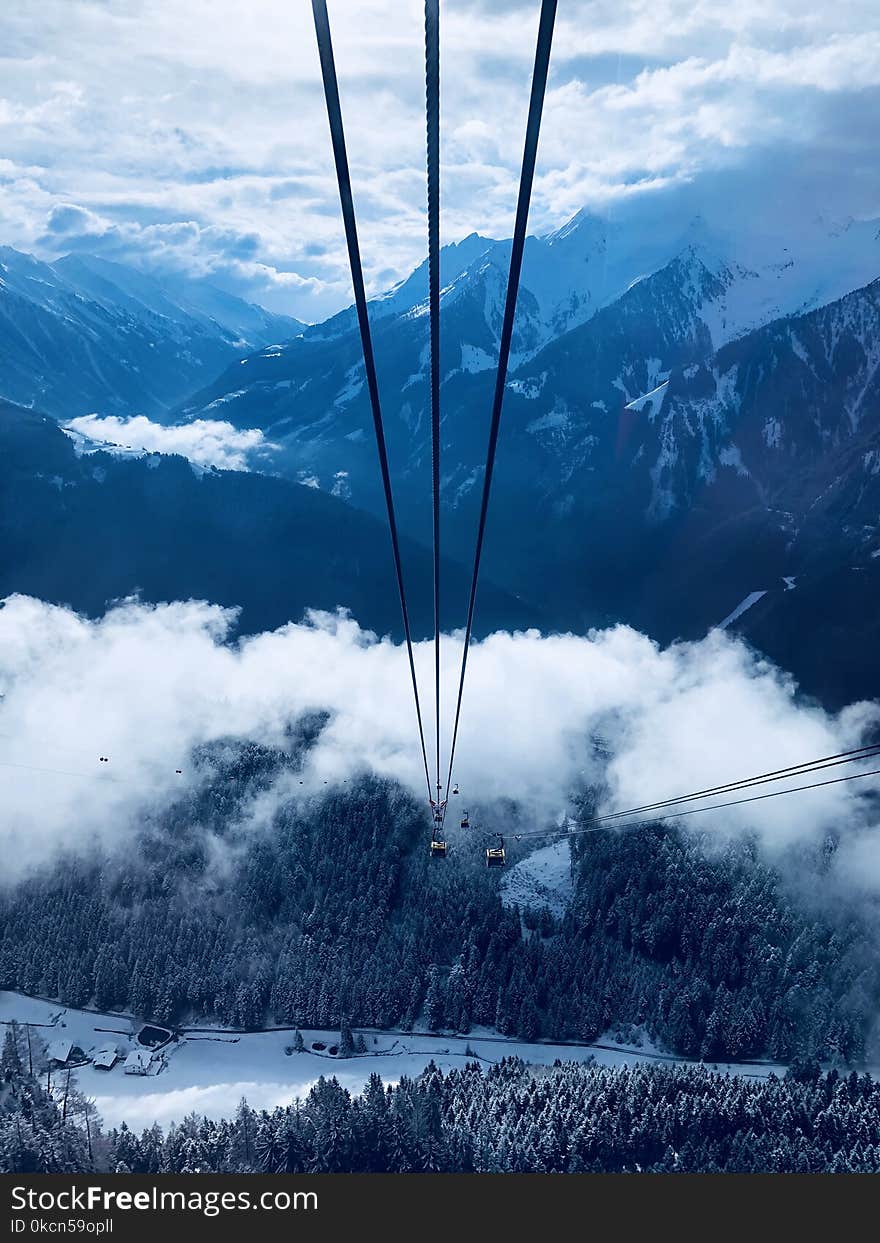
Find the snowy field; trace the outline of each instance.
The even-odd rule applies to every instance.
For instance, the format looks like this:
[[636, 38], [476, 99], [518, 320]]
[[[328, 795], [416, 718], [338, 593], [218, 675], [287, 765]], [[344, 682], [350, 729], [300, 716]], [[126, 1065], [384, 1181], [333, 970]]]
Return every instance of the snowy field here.
[[573, 891], [570, 860], [569, 840], [561, 840], [533, 852], [510, 869], [504, 876], [501, 887], [502, 900], [508, 905], [548, 907], [555, 916], [561, 917]]
[[[255, 1108], [273, 1108], [305, 1095], [321, 1075], [333, 1075], [351, 1092], [360, 1092], [371, 1073], [379, 1073], [385, 1083], [396, 1083], [402, 1075], [417, 1076], [432, 1059], [444, 1070], [460, 1067], [476, 1055], [486, 1066], [514, 1054], [535, 1065], [550, 1065], [557, 1059], [611, 1065], [631, 1064], [647, 1060], [678, 1061], [644, 1042], [639, 1048], [605, 1040], [591, 1046], [526, 1043], [505, 1039], [490, 1031], [476, 1031], [467, 1037], [363, 1032], [369, 1052], [344, 1060], [310, 1049], [313, 1040], [329, 1046], [338, 1042], [338, 1032], [303, 1031], [306, 1052], [287, 1054], [294, 1033], [275, 1031], [239, 1035], [189, 1031], [160, 1054], [155, 1072], [145, 1076], [124, 1074], [121, 1062], [108, 1072], [87, 1065], [74, 1072], [79, 1089], [94, 1101], [107, 1127], [117, 1126], [124, 1120], [132, 1129], [178, 1121], [193, 1111], [215, 1118], [232, 1115], [242, 1096]], [[126, 1016], [98, 1014], [66, 1008], [11, 992], [0, 992], [0, 1023], [29, 1023], [46, 1044], [62, 1038], [91, 1054], [113, 1043], [123, 1055], [135, 1047], [133, 1037], [139, 1025]], [[718, 1068], [757, 1077], [784, 1073], [784, 1067], [765, 1064]], [[57, 1075], [57, 1088], [60, 1093], [66, 1072]]]

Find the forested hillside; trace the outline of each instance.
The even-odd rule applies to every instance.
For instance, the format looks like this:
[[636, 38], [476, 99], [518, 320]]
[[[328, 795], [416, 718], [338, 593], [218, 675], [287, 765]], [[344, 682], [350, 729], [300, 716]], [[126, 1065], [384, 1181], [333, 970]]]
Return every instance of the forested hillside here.
[[258, 1113], [243, 1102], [234, 1120], [215, 1122], [192, 1116], [164, 1133], [157, 1125], [137, 1135], [124, 1126], [104, 1136], [93, 1117], [85, 1131], [84, 1102], [74, 1096], [67, 1100], [67, 1117], [25, 1070], [20, 1034], [8, 1033], [0, 1067], [0, 1173], [99, 1171], [142, 1173], [279, 1172], [877, 1172], [880, 1167], [880, 1085], [868, 1075], [822, 1075], [808, 1068], [783, 1080], [731, 1078], [700, 1068], [637, 1067], [612, 1069], [565, 1064], [535, 1072], [512, 1058], [484, 1072], [477, 1063], [444, 1075], [432, 1065], [417, 1081], [404, 1076], [393, 1089], [373, 1075], [363, 1094], [354, 1098], [334, 1080], [320, 1079], [305, 1101]]
[[[0, 399], [0, 598], [16, 592], [67, 605], [90, 616], [100, 616], [112, 601], [134, 594], [147, 601], [202, 599], [239, 609], [239, 631], [244, 634], [273, 629], [299, 619], [307, 609], [349, 608], [361, 624], [380, 633], [399, 633], [400, 613], [385, 525], [337, 498], [291, 481], [244, 471], [199, 470], [182, 457], [156, 454], [119, 456], [105, 450], [83, 454], [52, 418]], [[404, 538], [402, 548], [416, 634], [423, 633], [430, 615], [431, 559], [427, 548]], [[539, 615], [487, 581], [479, 627], [485, 632], [501, 624], [532, 625]], [[466, 568], [446, 561], [442, 569], [451, 594], [464, 595], [468, 581]]]
[[[451, 857], [443, 863], [428, 859], [425, 818], [409, 796], [376, 778], [331, 790], [320, 801], [283, 801], [269, 824], [244, 828], [253, 796], [284, 772], [296, 788], [298, 757], [230, 744], [203, 758], [207, 783], [164, 817], [144, 826], [138, 851], [108, 859], [70, 859], [0, 894], [0, 987], [171, 1021], [202, 1016], [247, 1029], [274, 1023], [326, 1028], [345, 1022], [368, 1026], [467, 1030], [483, 1024], [531, 1040], [543, 1036], [590, 1041], [614, 1024], [638, 1023], [674, 1051], [708, 1060], [759, 1056], [840, 1058], [858, 1065], [868, 1054], [880, 993], [880, 970], [867, 914], [809, 911], [749, 843], [739, 842], [710, 855], [697, 839], [666, 828], [627, 834], [593, 834], [577, 840], [575, 899], [561, 922], [545, 911], [518, 912], [501, 904], [498, 877], [483, 866], [484, 839], [454, 830]], [[814, 886], [834, 869], [834, 842], [799, 863], [801, 877]], [[512, 842], [512, 864], [525, 847]]]

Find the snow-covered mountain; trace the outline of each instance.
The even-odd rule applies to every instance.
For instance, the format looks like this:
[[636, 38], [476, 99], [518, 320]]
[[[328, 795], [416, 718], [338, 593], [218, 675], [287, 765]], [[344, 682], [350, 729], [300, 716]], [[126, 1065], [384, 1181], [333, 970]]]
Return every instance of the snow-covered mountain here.
[[[742, 237], [716, 236], [701, 217], [692, 221], [675, 237], [652, 239], [581, 213], [560, 231], [528, 240], [504, 426], [503, 451], [516, 488], [524, 482], [557, 505], [577, 504], [566, 485], [582, 468], [602, 468], [601, 445], [619, 438], [619, 424], [636, 418], [638, 401], [664, 383], [673, 369], [709, 358], [717, 349], [780, 317], [803, 312], [871, 282], [880, 272], [880, 224], [851, 222], [848, 226], [802, 225], [788, 242], [744, 229]], [[187, 401], [178, 413], [184, 418], [223, 416], [240, 426], [258, 426], [284, 448], [278, 466], [331, 490], [342, 487], [360, 503], [380, 509], [359, 340], [349, 311], [295, 339], [236, 361], [216, 382]], [[444, 488], [455, 540], [456, 514], [473, 490], [485, 453], [485, 427], [504, 300], [509, 245], [474, 235], [442, 253], [443, 313]], [[424, 267], [372, 306], [383, 401], [404, 510], [418, 505], [427, 467], [427, 333]]]
[[[520, 342], [519, 362], [547, 342], [588, 321], [598, 311], [622, 298], [633, 286], [689, 253], [719, 282], [703, 305], [703, 315], [715, 348], [778, 317], [810, 309], [837, 298], [876, 277], [880, 260], [880, 220], [834, 223], [818, 218], [801, 222], [784, 233], [763, 231], [760, 225], [747, 220], [734, 232], [716, 230], [700, 215], [684, 223], [680, 229], [656, 234], [632, 224], [604, 220], [583, 210], [557, 231], [527, 239], [522, 282], [525, 298], [519, 309], [519, 332], [533, 343]], [[500, 325], [511, 244], [472, 234], [461, 242], [444, 248], [441, 261], [444, 307], [480, 291], [486, 292], [485, 316], [489, 325]], [[408, 313], [425, 314], [427, 296], [427, 263], [421, 264], [408, 279], [370, 304], [374, 319]], [[354, 327], [350, 310], [323, 327]]]
[[297, 320], [272, 314], [201, 282], [178, 279], [158, 280], [128, 267], [90, 256], [70, 255], [49, 265], [9, 247], [0, 247], [0, 396], [41, 408], [58, 417], [70, 417], [94, 411], [117, 414], [142, 413], [160, 417], [195, 385], [211, 380], [238, 354], [296, 334], [304, 328]]
[[[528, 241], [484, 565], [495, 580], [534, 600], [547, 580], [555, 581], [555, 623], [579, 627], [624, 617], [665, 639], [698, 632], [724, 618], [750, 593], [813, 566], [816, 574], [850, 556], [865, 562], [876, 547], [874, 441], [877, 431], [877, 277], [880, 272], [880, 226], [875, 220], [834, 227], [817, 220], [796, 225], [787, 239], [764, 235], [747, 221], [738, 236], [720, 236], [699, 217], [668, 238], [637, 236], [583, 213], [553, 235]], [[243, 427], [257, 426], [281, 448], [276, 467], [381, 513], [382, 504], [357, 331], [348, 312], [300, 337], [240, 360], [177, 411], [182, 419], [221, 417]], [[472, 546], [505, 288], [509, 244], [474, 236], [444, 252], [442, 313], [444, 538], [454, 555], [465, 560]], [[428, 336], [423, 269], [372, 306], [376, 351], [398, 503], [405, 528], [423, 539], [429, 532]], [[828, 508], [832, 495], [852, 512], [844, 525]]]
[[[804, 523], [816, 524], [843, 490], [849, 498], [832, 520], [837, 534], [849, 539], [854, 555], [880, 546], [880, 296], [879, 280], [815, 311], [781, 319], [722, 348], [708, 359], [676, 371], [655, 397], [629, 404], [648, 424], [642, 444], [653, 441], [649, 514], [659, 521], [677, 508], [692, 506], [700, 490], [715, 483], [725, 470], [733, 472], [751, 488], [753, 501], [779, 511], [794, 542], [803, 539]], [[800, 513], [794, 499], [805, 492], [810, 498], [809, 509]]]
[[[669, 237], [656, 237], [581, 212], [558, 232], [528, 239], [514, 344], [510, 388], [532, 404], [523, 412], [539, 443], [558, 445], [554, 477], [571, 472], [570, 448], [594, 435], [594, 426], [664, 382], [673, 367], [705, 358], [721, 346], [776, 319], [815, 308], [867, 284], [880, 274], [880, 221], [831, 226], [818, 220], [800, 225], [791, 237], [766, 236], [746, 224], [738, 236], [716, 234], [700, 216]], [[287, 445], [286, 468], [315, 475], [330, 489], [343, 471], [349, 487], [368, 504], [379, 501], [371, 486], [372, 460], [363, 452], [368, 420], [357, 332], [350, 309], [292, 340], [236, 362], [217, 381], [188, 400], [179, 412], [185, 419], [222, 414], [242, 426], [259, 426]], [[482, 459], [484, 435], [479, 416], [486, 403], [487, 375], [495, 365], [506, 284], [509, 244], [473, 235], [443, 251], [441, 263], [447, 502], [452, 508]], [[387, 421], [400, 442], [401, 469], [420, 478], [426, 451], [427, 368], [426, 273], [424, 264], [403, 283], [371, 304]]]
[[[769, 612], [781, 578], [826, 575], [845, 562], [877, 568], [877, 284], [880, 267], [880, 226], [877, 221], [832, 225], [817, 219], [793, 222], [784, 237], [764, 232], [757, 217], [724, 234], [700, 217], [657, 233], [580, 213], [562, 229], [528, 241], [484, 562], [487, 575], [519, 595], [544, 604], [543, 583], [554, 580], [553, 623], [577, 627], [624, 618], [667, 640], [718, 623], [758, 590], [769, 594], [732, 624], [746, 628]], [[30, 403], [45, 390], [58, 404], [90, 403], [99, 390], [122, 409], [159, 410], [175, 386], [203, 374], [211, 381], [176, 408], [179, 421], [218, 418], [242, 428], [259, 427], [278, 449], [271, 468], [384, 517], [358, 332], [350, 309], [313, 328], [282, 322], [215, 291], [160, 283], [95, 259], [69, 258], [49, 267], [5, 251], [0, 302], [21, 312], [2, 321], [6, 385]], [[444, 540], [450, 556], [467, 562], [472, 550], [509, 259], [509, 243], [473, 234], [441, 254]], [[370, 305], [390, 454], [402, 526], [417, 541], [430, 540], [427, 274], [424, 266]], [[248, 334], [266, 342], [254, 353], [243, 348]]]
[[305, 329], [306, 325], [292, 317], [276, 314], [228, 293], [207, 282], [167, 274], [160, 277], [149, 276], [133, 268], [95, 256], [70, 254], [57, 261], [52, 267], [78, 289], [109, 309], [122, 306], [137, 314], [152, 313], [187, 327], [194, 321], [203, 324], [206, 329], [230, 337], [235, 348], [248, 349], [285, 339]]

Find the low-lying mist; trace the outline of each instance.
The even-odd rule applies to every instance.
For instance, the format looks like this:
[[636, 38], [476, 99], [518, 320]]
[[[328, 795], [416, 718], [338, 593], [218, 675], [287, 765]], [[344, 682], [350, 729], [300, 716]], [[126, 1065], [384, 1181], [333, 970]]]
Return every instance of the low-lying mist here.
[[[368, 770], [398, 781], [422, 797], [425, 792], [405, 650], [364, 630], [346, 615], [311, 614], [303, 623], [233, 642], [234, 612], [197, 601], [154, 606], [124, 601], [94, 621], [28, 597], [12, 596], [0, 608], [0, 848], [9, 881], [63, 851], [95, 846], [109, 850], [133, 841], [141, 814], [171, 804], [187, 784], [204, 779], [190, 763], [193, 748], [228, 736], [283, 747], [292, 722], [309, 712], [326, 711], [329, 720], [305, 761], [303, 794]], [[601, 792], [600, 810], [618, 810], [857, 747], [877, 731], [880, 706], [858, 703], [835, 715], [799, 697], [791, 679], [724, 632], [664, 649], [630, 628], [620, 626], [585, 636], [496, 633], [473, 647], [469, 661], [456, 768], [464, 805], [514, 799], [539, 828], [566, 810], [572, 796], [591, 786]], [[753, 830], [773, 853], [832, 831], [847, 830], [838, 865], [854, 884], [880, 888], [880, 853], [873, 834], [877, 780], [871, 778], [683, 819], [681, 825], [725, 833]], [[462, 638], [453, 635], [444, 641], [444, 749], [448, 742]], [[417, 647], [425, 721], [433, 722], [432, 646]], [[818, 777], [847, 775], [848, 767]]]
[[271, 455], [274, 446], [267, 442], [260, 429], [240, 429], [228, 422], [214, 419], [199, 419], [176, 425], [165, 425], [141, 415], [124, 417], [90, 414], [70, 419], [65, 427], [98, 445], [152, 453], [179, 454], [201, 467], [235, 470], [248, 470], [254, 463]]

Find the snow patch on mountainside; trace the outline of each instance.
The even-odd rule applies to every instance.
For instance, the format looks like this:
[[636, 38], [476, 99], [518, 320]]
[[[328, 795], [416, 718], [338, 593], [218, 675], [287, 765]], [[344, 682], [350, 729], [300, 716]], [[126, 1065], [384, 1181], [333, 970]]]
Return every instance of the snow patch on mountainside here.
[[528, 400], [534, 400], [539, 397], [547, 378], [546, 371], [536, 378], [526, 379], [517, 379], [509, 381], [506, 386], [509, 390]]
[[224, 394], [214, 400], [204, 407], [204, 412], [212, 410], [234, 401], [246, 393], [247, 389], [239, 389]]
[[335, 398], [334, 407], [338, 409], [354, 400], [364, 387], [363, 365], [358, 362], [346, 372], [345, 385]]
[[733, 468], [740, 477], [749, 477], [749, 472], [744, 463], [739, 448], [735, 444], [731, 443], [723, 448], [718, 455], [718, 459], [721, 465]]
[[569, 426], [570, 414], [564, 405], [559, 404], [550, 411], [541, 417], [530, 422], [527, 426], [526, 430], [531, 433], [548, 432], [557, 432], [565, 429]]
[[762, 438], [766, 447], [776, 449], [780, 447], [782, 439], [782, 426], [781, 421], [774, 417], [770, 417], [765, 422], [762, 429]]
[[472, 374], [495, 368], [498, 361], [481, 348], [462, 342], [461, 351], [461, 371]]
[[502, 901], [508, 906], [516, 905], [542, 908], [546, 906], [557, 918], [562, 916], [573, 893], [570, 846], [566, 839], [536, 850], [511, 868], [504, 877], [501, 888]]
[[718, 624], [717, 629], [724, 630], [736, 621], [766, 594], [766, 589], [749, 593], [731, 613]]
[[[664, 380], [663, 382], [642, 396], [628, 403], [625, 408], [637, 412], [641, 413], [645, 411], [646, 407], [655, 408], [655, 402], [658, 409], [668, 384], [668, 380]], [[601, 403], [592, 403], [596, 405]]]

